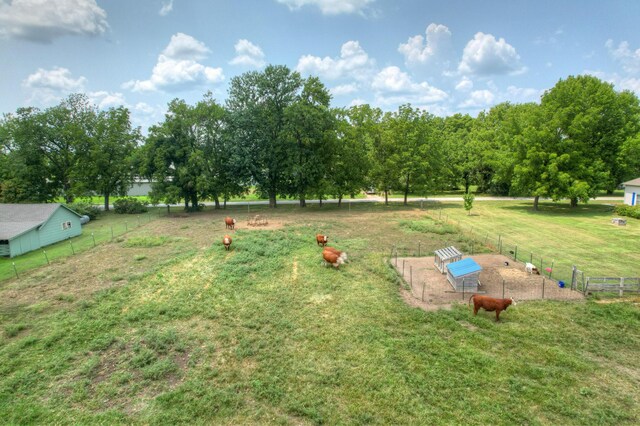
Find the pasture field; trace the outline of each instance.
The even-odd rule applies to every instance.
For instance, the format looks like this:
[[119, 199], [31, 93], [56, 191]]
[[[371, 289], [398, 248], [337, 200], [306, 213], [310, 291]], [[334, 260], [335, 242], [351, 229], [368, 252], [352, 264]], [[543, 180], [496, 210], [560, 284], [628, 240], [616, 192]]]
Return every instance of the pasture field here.
[[[107, 243], [0, 283], [0, 418], [3, 423], [317, 424], [637, 424], [640, 419], [640, 308], [637, 301], [524, 302], [502, 314], [500, 324], [484, 310], [474, 317], [466, 304], [454, 305], [451, 309], [427, 312], [407, 306], [399, 296], [397, 276], [386, 262], [392, 244], [410, 251], [418, 240], [426, 253], [451, 242], [465, 250], [472, 246], [465, 227], [495, 229], [521, 216], [525, 225], [537, 220], [597, 245], [606, 235], [592, 229], [612, 215], [596, 204], [583, 213], [546, 206], [539, 215], [528, 214], [526, 205], [514, 202], [494, 206], [476, 202], [471, 217], [455, 202], [442, 205], [450, 224], [434, 219], [435, 211], [410, 207], [357, 204], [339, 209], [335, 205], [251, 209], [269, 219], [268, 227], [249, 229], [245, 209], [177, 214], [148, 222]], [[349, 263], [337, 270], [321, 265], [321, 248], [315, 244], [315, 233], [328, 233], [331, 245], [349, 252]], [[230, 213], [238, 219], [231, 252], [225, 252], [220, 241], [226, 232], [222, 219]], [[612, 230], [605, 241], [621, 249], [631, 244]], [[534, 245], [537, 228], [526, 226], [532, 249], [541, 250], [549, 241]], [[637, 223], [625, 228], [638, 237]]]
[[640, 221], [629, 219], [626, 226], [617, 226], [610, 223], [613, 214], [613, 206], [606, 203], [592, 203], [572, 208], [566, 203], [541, 203], [537, 212], [533, 210], [531, 201], [475, 201], [470, 215], [456, 203], [439, 204], [443, 210], [434, 209], [429, 212], [430, 216], [436, 218], [446, 218], [449, 222], [459, 226], [461, 231], [479, 240], [486, 241], [494, 247], [498, 247], [498, 236], [503, 241], [503, 254], [508, 254], [518, 246], [518, 259], [525, 262], [531, 259], [539, 268], [541, 257], [543, 264], [542, 271], [554, 261], [553, 276], [560, 279], [569, 280], [571, 276], [571, 266], [575, 265], [589, 276], [603, 277], [640, 276]]

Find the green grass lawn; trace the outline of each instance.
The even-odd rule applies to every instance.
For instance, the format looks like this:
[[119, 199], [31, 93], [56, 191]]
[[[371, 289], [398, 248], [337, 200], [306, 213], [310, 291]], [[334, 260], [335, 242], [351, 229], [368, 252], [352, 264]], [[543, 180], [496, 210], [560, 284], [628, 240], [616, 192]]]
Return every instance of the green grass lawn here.
[[[408, 306], [400, 299], [396, 275], [384, 260], [393, 244], [409, 252], [420, 241], [425, 252], [450, 244], [471, 247], [466, 227], [474, 226], [474, 235], [490, 230], [516, 236], [512, 221], [520, 221], [533, 248], [544, 249], [554, 231], [535, 240], [540, 224], [585, 239], [597, 251], [604, 237], [611, 248], [630, 245], [617, 228], [597, 229], [599, 221], [609, 222], [606, 206], [591, 205], [580, 211], [545, 205], [542, 213], [529, 213], [525, 204], [512, 202], [484, 208], [479, 202], [468, 222], [460, 203], [442, 204], [449, 225], [434, 217], [440, 210], [422, 211], [415, 206], [356, 205], [339, 209], [334, 205], [308, 207], [282, 206], [274, 211], [260, 206], [250, 212], [268, 217], [269, 229], [249, 229], [245, 223], [249, 216], [242, 207], [157, 218], [97, 247], [0, 283], [0, 416], [3, 423], [284, 424], [636, 424], [640, 419], [640, 371], [636, 354], [640, 353], [640, 308], [634, 303], [571, 303], [546, 301], [522, 303], [503, 314], [498, 324], [491, 313], [472, 315], [466, 304], [428, 313]], [[338, 270], [323, 266], [314, 233], [328, 233], [331, 245], [348, 251], [350, 262]], [[226, 231], [222, 220], [228, 213], [238, 219], [231, 252], [225, 252], [220, 241]], [[638, 237], [636, 222], [624, 229]], [[457, 219], [465, 234], [457, 233]]]
[[566, 203], [540, 203], [540, 211], [533, 211], [531, 202], [500, 201], [496, 202], [475, 202], [470, 216], [462, 207], [462, 203], [439, 203], [438, 207], [429, 211], [430, 216], [447, 220], [459, 226], [462, 231], [497, 248], [499, 238], [502, 242], [503, 253], [513, 256], [517, 250], [518, 260], [532, 261], [543, 268], [550, 267], [553, 261], [553, 275], [562, 279], [570, 279], [572, 264], [576, 266], [588, 276], [601, 277], [639, 276], [638, 266], [640, 259], [640, 220], [628, 219], [627, 226], [621, 227], [610, 224], [614, 215], [612, 205], [604, 203], [592, 203], [572, 208]]

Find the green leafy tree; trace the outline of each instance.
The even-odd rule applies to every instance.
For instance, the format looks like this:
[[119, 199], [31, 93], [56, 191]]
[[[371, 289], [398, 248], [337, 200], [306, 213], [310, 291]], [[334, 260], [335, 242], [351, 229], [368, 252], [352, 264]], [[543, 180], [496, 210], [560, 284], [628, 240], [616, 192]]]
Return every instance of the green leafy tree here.
[[475, 195], [469, 192], [466, 192], [463, 196], [464, 209], [468, 212], [469, 216], [473, 207], [473, 203], [475, 199]]
[[7, 192], [13, 194], [15, 200], [44, 202], [53, 200], [59, 196], [63, 197], [67, 203], [71, 203], [77, 195], [86, 195], [90, 190], [90, 186], [86, 179], [86, 164], [93, 141], [93, 137], [95, 130], [96, 110], [84, 94], [72, 94], [59, 104], [44, 111], [34, 108], [20, 108], [13, 114], [5, 116], [3, 126], [3, 139], [9, 142], [4, 144], [12, 151], [11, 158], [15, 165], [8, 183], [11, 189]]
[[447, 166], [442, 168], [438, 187], [442, 189], [457, 188], [461, 183], [465, 192], [468, 192], [470, 185], [476, 183], [476, 165], [479, 157], [477, 151], [477, 147], [472, 145], [472, 134], [474, 126], [474, 120], [470, 115], [455, 114], [445, 118], [443, 123], [442, 136], [442, 142], [444, 146], [444, 162]]
[[401, 176], [398, 166], [398, 153], [399, 147], [395, 144], [399, 141], [395, 138], [392, 129], [393, 115], [390, 113], [385, 113], [380, 120], [379, 129], [379, 134], [376, 134], [372, 142], [372, 160], [373, 166], [371, 172], [371, 179], [375, 186], [385, 194], [385, 205], [388, 205], [388, 196], [390, 191], [398, 186]]
[[328, 189], [327, 172], [331, 166], [334, 154], [336, 120], [330, 108], [331, 95], [317, 77], [310, 77], [304, 81], [301, 92], [285, 111], [286, 130], [290, 138], [290, 169], [287, 174], [288, 180], [288, 194], [299, 197], [300, 207], [306, 207], [306, 195], [313, 191], [322, 198]]
[[125, 195], [133, 180], [134, 170], [132, 162], [133, 154], [141, 139], [139, 129], [132, 128], [128, 109], [120, 107], [98, 112], [93, 137], [87, 160], [87, 167], [83, 168], [86, 178], [87, 186], [104, 196], [104, 210], [109, 211], [110, 195]]
[[194, 108], [188, 105], [184, 100], [174, 99], [169, 103], [168, 110], [163, 123], [151, 127], [143, 151], [142, 175], [151, 178], [154, 182], [150, 196], [154, 203], [161, 201], [171, 204], [184, 200], [186, 210], [197, 209], [203, 193], [203, 188], [206, 187], [205, 162], [202, 144], [198, 136]]
[[209, 91], [195, 107], [194, 113], [197, 138], [203, 150], [204, 179], [200, 179], [200, 192], [213, 199], [216, 209], [220, 208], [220, 199], [223, 198], [226, 208], [226, 202], [231, 196], [243, 194], [248, 188], [248, 177], [242, 174], [242, 165], [238, 158], [238, 153], [233, 144], [228, 129], [228, 114], [224, 107], [217, 103]]
[[270, 208], [276, 207], [276, 195], [287, 195], [290, 179], [287, 173], [291, 170], [292, 155], [290, 134], [287, 125], [286, 111], [296, 100], [303, 83], [299, 73], [293, 72], [285, 66], [277, 66], [269, 65], [262, 72], [254, 71], [245, 73], [232, 79], [226, 104], [229, 114], [229, 124], [233, 142], [237, 146], [240, 153], [239, 158], [257, 186], [258, 191], [268, 196]]
[[338, 200], [339, 207], [343, 198], [347, 195], [354, 196], [368, 185], [368, 178], [372, 165], [370, 153], [375, 141], [381, 137], [380, 124], [382, 113], [379, 109], [372, 108], [368, 105], [359, 105], [347, 109], [340, 109], [336, 111], [337, 123], [337, 137], [333, 161], [330, 167], [329, 178], [333, 194]]
[[594, 197], [599, 189], [613, 190], [622, 178], [624, 169], [617, 164], [618, 154], [625, 141], [632, 135], [637, 133], [638, 126], [637, 119], [638, 99], [634, 96], [625, 92], [621, 94], [616, 93], [611, 85], [602, 81], [595, 77], [584, 75], [561, 80], [542, 97], [542, 106], [545, 110], [547, 132], [551, 136], [550, 141], [555, 148], [555, 165], [557, 178], [551, 191], [554, 199], [565, 197], [570, 199], [571, 206], [576, 206], [579, 201], [585, 202]]

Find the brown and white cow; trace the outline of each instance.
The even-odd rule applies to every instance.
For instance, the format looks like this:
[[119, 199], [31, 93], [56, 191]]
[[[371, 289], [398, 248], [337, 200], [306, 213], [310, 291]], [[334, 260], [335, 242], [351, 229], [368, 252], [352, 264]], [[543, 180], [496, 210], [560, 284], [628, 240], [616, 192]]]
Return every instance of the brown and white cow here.
[[502, 311], [507, 309], [512, 303], [515, 307], [516, 304], [513, 298], [505, 299], [500, 299], [474, 294], [469, 298], [469, 305], [472, 299], [474, 303], [474, 315], [477, 315], [478, 310], [481, 308], [485, 309], [487, 311], [496, 311], [496, 321], [499, 321], [499, 316]]
[[317, 244], [322, 246], [324, 247], [328, 242], [328, 236], [319, 234], [317, 234], [316, 237]]
[[223, 220], [225, 221], [226, 229], [234, 229], [236, 223], [236, 219], [229, 217], [227, 217]]
[[225, 235], [222, 241], [225, 248], [225, 250], [229, 251], [232, 243], [232, 239], [229, 235]]

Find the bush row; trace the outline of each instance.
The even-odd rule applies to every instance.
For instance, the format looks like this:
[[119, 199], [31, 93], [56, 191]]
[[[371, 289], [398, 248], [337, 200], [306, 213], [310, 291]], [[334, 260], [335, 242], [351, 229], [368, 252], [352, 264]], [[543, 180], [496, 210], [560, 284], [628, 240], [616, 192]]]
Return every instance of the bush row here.
[[115, 213], [122, 214], [133, 214], [144, 213], [148, 211], [147, 206], [141, 202], [137, 199], [128, 197], [129, 198], [122, 198], [115, 201], [114, 206]]
[[98, 207], [88, 202], [75, 202], [73, 203], [65, 204], [68, 208], [81, 215], [87, 215], [91, 220], [95, 220], [98, 215], [102, 211]]
[[640, 220], [640, 205], [632, 206], [622, 204], [615, 206], [615, 212], [617, 215], [635, 218]]

